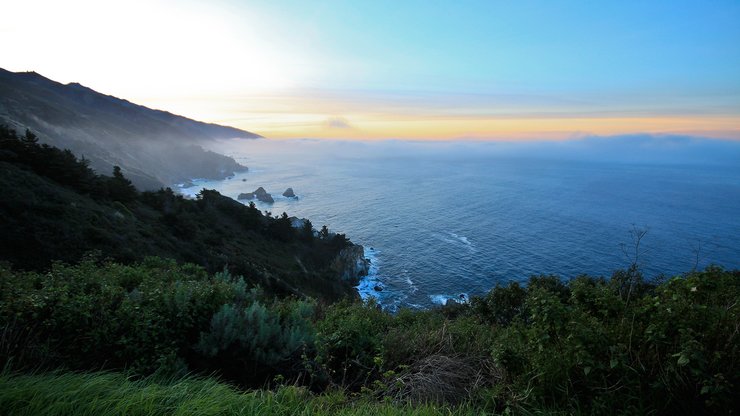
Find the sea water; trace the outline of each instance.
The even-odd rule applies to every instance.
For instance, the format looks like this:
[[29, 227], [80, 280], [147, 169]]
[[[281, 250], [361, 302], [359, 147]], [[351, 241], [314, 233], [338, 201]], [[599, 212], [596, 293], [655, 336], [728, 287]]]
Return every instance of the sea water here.
[[[344, 233], [355, 243], [362, 244], [371, 263], [370, 273], [358, 287], [363, 298], [375, 297], [387, 310], [401, 307], [422, 308], [483, 294], [497, 284], [526, 280], [530, 275], [553, 274], [566, 279], [581, 275], [608, 276], [636, 260], [648, 277], [677, 275], [712, 264], [740, 268], [740, 168], [732, 157], [721, 162], [682, 160], [614, 160], [606, 155], [569, 157], [567, 152], [497, 151], [495, 146], [484, 144], [375, 143], [254, 140], [232, 144], [225, 151], [250, 169], [224, 181], [195, 181], [196, 186], [179, 189], [192, 197], [202, 188], [213, 189], [233, 198], [262, 186], [275, 198], [273, 205], [255, 201], [261, 210], [311, 219], [315, 229], [327, 224], [331, 231]], [[633, 231], [647, 230], [636, 255]], [[287, 187], [292, 187], [298, 198], [280, 196]]]

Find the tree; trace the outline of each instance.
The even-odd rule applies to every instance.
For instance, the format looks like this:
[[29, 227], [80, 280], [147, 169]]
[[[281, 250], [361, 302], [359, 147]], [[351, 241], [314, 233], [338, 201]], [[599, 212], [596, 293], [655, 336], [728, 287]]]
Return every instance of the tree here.
[[633, 293], [636, 287], [641, 286], [643, 282], [643, 276], [639, 261], [641, 255], [648, 251], [640, 248], [642, 240], [648, 232], [649, 228], [638, 228], [634, 223], [629, 233], [632, 239], [632, 244], [630, 248], [625, 244], [620, 245], [625, 255], [631, 262], [629, 268], [625, 271], [618, 271], [612, 276], [612, 280], [618, 284], [620, 293], [625, 300], [625, 305], [629, 305]]
[[23, 136], [21, 140], [26, 144], [29, 145], [33, 145], [37, 144], [39, 140], [37, 136], [32, 132], [28, 129], [26, 129], [24, 137]]
[[270, 233], [273, 237], [286, 242], [292, 240], [294, 235], [294, 231], [287, 213], [283, 212], [281, 216], [272, 222], [269, 227]]
[[325, 224], [322, 228], [319, 233], [319, 237], [322, 239], [327, 239], [329, 235], [329, 231], [327, 226]]
[[313, 233], [313, 227], [311, 222], [307, 219], [305, 219], [303, 223], [303, 226], [301, 232], [301, 238], [305, 241], [312, 241], [314, 236]]
[[128, 202], [134, 200], [138, 193], [130, 181], [123, 175], [120, 166], [114, 166], [113, 173], [113, 177], [109, 179], [108, 184], [109, 184], [108, 189], [111, 199], [121, 202]]

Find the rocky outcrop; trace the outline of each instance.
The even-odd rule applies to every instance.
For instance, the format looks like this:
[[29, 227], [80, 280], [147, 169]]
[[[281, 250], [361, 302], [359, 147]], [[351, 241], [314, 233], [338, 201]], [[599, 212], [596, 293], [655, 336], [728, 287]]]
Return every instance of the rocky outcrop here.
[[273, 203], [274, 201], [273, 197], [268, 193], [261, 195], [257, 195], [257, 199], [263, 202], [269, 203]]
[[255, 198], [255, 197], [254, 193], [240, 193], [237, 198], [239, 200], [251, 200]]
[[295, 198], [296, 196], [292, 188], [290, 187], [286, 189], [286, 190], [282, 195], [286, 197]]
[[342, 280], [351, 282], [354, 285], [358, 284], [360, 278], [368, 274], [370, 265], [370, 261], [364, 257], [364, 247], [360, 245], [352, 245], [352, 246], [342, 249], [338, 255], [334, 259], [331, 264], [331, 268], [335, 271]]
[[299, 218], [294, 216], [290, 216], [289, 219], [293, 228], [300, 229], [304, 228], [306, 223], [308, 220], [304, 218]]
[[[268, 203], [272, 203], [275, 201], [269, 192], [268, 194], [264, 188], [260, 186], [252, 193], [253, 197], [255, 197], [260, 201]], [[242, 194], [245, 195], [250, 195], [248, 194]]]

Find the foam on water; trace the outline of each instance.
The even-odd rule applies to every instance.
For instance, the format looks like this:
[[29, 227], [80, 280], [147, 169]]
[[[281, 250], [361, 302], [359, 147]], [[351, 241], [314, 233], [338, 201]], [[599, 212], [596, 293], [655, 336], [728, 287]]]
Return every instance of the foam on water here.
[[378, 252], [371, 248], [365, 248], [364, 252], [365, 254], [365, 258], [371, 263], [367, 275], [361, 278], [359, 284], [355, 287], [364, 301], [368, 301], [371, 297], [381, 302], [382, 291], [377, 291], [376, 287], [384, 288], [384, 284], [382, 282], [378, 273], [379, 267], [379, 261], [377, 257]]
[[[408, 274], [407, 270], [401, 270], [402, 278], [386, 275], [380, 273], [381, 268], [380, 251], [371, 247], [365, 249], [365, 257], [370, 263], [368, 274], [361, 278], [359, 284], [355, 287], [363, 300], [366, 302], [373, 298], [383, 309], [391, 311], [397, 311], [399, 307], [404, 306], [416, 308], [422, 308], [422, 305], [411, 304], [406, 301], [409, 295], [415, 293], [418, 289]], [[402, 281], [405, 285], [399, 285]]]
[[439, 294], [429, 295], [429, 299], [435, 304], [443, 306], [449, 304], [447, 303], [451, 301], [459, 303], [469, 303], [469, 297], [467, 293], [462, 293], [457, 295]]
[[462, 236], [455, 233], [450, 232], [449, 234], [463, 244], [470, 250], [473, 252], [477, 251], [476, 250], [475, 246], [470, 242], [466, 236]]

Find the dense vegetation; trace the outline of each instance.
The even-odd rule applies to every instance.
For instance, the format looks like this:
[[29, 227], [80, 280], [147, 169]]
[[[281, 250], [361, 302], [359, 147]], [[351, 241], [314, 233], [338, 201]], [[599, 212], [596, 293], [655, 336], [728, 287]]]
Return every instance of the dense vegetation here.
[[[659, 282], [645, 281], [636, 263], [606, 279], [581, 276], [566, 282], [554, 276], [533, 277], [525, 284], [499, 286], [469, 302], [426, 311], [403, 310], [392, 316], [371, 304], [348, 300], [327, 304], [305, 294], [336, 300], [342, 292], [333, 285], [327, 263], [347, 241], [345, 237], [291, 228], [286, 216], [275, 219], [207, 190], [192, 202], [167, 191], [138, 194], [118, 171], [111, 177], [97, 176], [69, 152], [38, 145], [30, 132], [21, 137], [4, 128], [0, 160], [0, 179], [6, 192], [0, 206], [3, 217], [0, 275], [0, 363], [6, 371], [0, 376], [0, 408], [12, 414], [259, 414], [385, 414], [571, 413], [592, 414], [733, 414], [739, 407], [740, 365], [739, 314], [740, 272], [713, 267]], [[239, 392], [245, 388], [262, 388], [255, 392]]]
[[371, 305], [343, 301], [326, 307], [310, 300], [269, 298], [257, 289], [248, 289], [243, 279], [224, 273], [210, 275], [200, 268], [152, 258], [131, 267], [88, 259], [76, 266], [56, 265], [46, 273], [0, 271], [0, 356], [5, 367], [20, 370], [65, 368], [77, 370], [127, 370], [130, 374], [180, 377], [188, 373], [215, 374], [239, 386], [302, 385], [315, 392], [342, 391], [349, 397], [400, 403], [432, 403], [469, 406], [488, 411], [547, 409], [589, 413], [727, 414], [738, 406], [736, 391], [740, 378], [738, 342], [740, 273], [713, 268], [668, 280], [658, 285], [643, 282], [635, 270], [615, 274], [611, 279], [577, 278], [565, 283], [554, 277], [534, 277], [524, 286], [514, 284], [494, 288], [487, 296], [473, 298], [470, 303], [426, 311], [402, 311], [392, 316]]
[[4, 190], [0, 203], [0, 258], [22, 269], [46, 270], [54, 260], [75, 263], [91, 250], [99, 250], [104, 256], [127, 264], [154, 255], [200, 265], [211, 273], [225, 270], [242, 275], [252, 284], [258, 283], [269, 293], [304, 295], [331, 300], [354, 295], [351, 285], [336, 278], [336, 271], [330, 270], [331, 261], [348, 242], [342, 234], [315, 238], [309, 222], [302, 230], [293, 228], [286, 214], [275, 218], [261, 213], [254, 205], [246, 206], [214, 191], [203, 190], [196, 200], [188, 200], [168, 189], [139, 193], [116, 167], [112, 176], [97, 175], [89, 168], [86, 160], [77, 160], [70, 151], [39, 144], [35, 135], [29, 131], [20, 136], [6, 126], [0, 126], [0, 189]]

